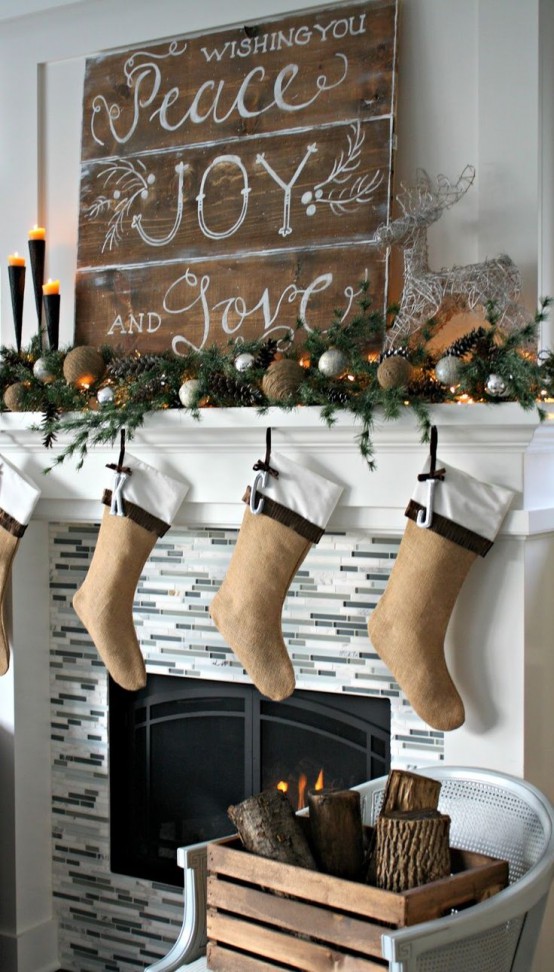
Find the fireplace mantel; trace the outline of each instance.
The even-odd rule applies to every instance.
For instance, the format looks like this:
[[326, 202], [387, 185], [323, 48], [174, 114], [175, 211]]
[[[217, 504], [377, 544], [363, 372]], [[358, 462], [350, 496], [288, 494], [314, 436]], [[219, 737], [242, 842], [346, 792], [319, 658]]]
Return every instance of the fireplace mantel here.
[[[535, 412], [525, 412], [515, 403], [498, 405], [437, 405], [429, 414], [439, 433], [439, 457], [479, 478], [514, 489], [514, 501], [491, 553], [473, 566], [457, 602], [448, 631], [446, 649], [452, 675], [466, 703], [466, 724], [444, 738], [445, 763], [480, 766], [525, 777], [554, 799], [551, 763], [554, 746], [554, 653], [551, 646], [554, 627], [554, 411], [541, 425]], [[13, 565], [11, 628], [13, 660], [7, 675], [0, 679], [0, 785], [4, 807], [0, 824], [0, 853], [3, 863], [3, 881], [0, 887], [0, 964], [9, 972], [40, 968], [46, 972], [58, 968], [52, 889], [50, 706], [48, 634], [50, 623], [49, 562], [49, 523], [96, 522], [101, 516], [100, 496], [111, 475], [104, 466], [118, 455], [118, 444], [92, 449], [80, 471], [68, 460], [43, 476], [43, 470], [70, 440], [62, 436], [52, 452], [45, 451], [39, 433], [30, 428], [41, 416], [20, 413], [0, 415], [0, 452], [39, 483], [43, 493]], [[328, 529], [335, 532], [367, 531], [370, 536], [400, 537], [404, 528], [404, 508], [428, 451], [412, 413], [407, 410], [397, 421], [376, 421], [373, 436], [376, 470], [369, 473], [355, 440], [361, 429], [349, 416], [340, 415], [331, 430], [322, 422], [318, 409], [300, 408], [290, 412], [272, 410], [262, 416], [252, 409], [205, 409], [198, 421], [182, 410], [149, 415], [128, 447], [130, 452], [190, 485], [177, 519], [179, 527], [238, 527], [242, 517], [242, 496], [254, 462], [265, 453], [265, 427], [273, 428], [273, 449], [344, 485], [344, 492]], [[27, 964], [26, 956], [36, 956], [34, 965]]]
[[[339, 414], [331, 429], [322, 420], [318, 408], [306, 407], [289, 411], [274, 408], [262, 415], [252, 408], [204, 409], [197, 420], [183, 409], [150, 414], [128, 445], [128, 452], [189, 483], [189, 492], [176, 521], [181, 525], [239, 525], [242, 514], [241, 498], [254, 462], [265, 451], [265, 427], [273, 429], [273, 448], [342, 484], [345, 490], [329, 526], [331, 530], [369, 529], [384, 533], [403, 529], [403, 510], [427, 451], [414, 415], [409, 410], [396, 421], [384, 421], [377, 416], [373, 433], [376, 469], [370, 473], [359, 451], [357, 439], [362, 427], [349, 415]], [[439, 433], [439, 454], [449, 462], [478, 477], [512, 488], [517, 494], [503, 528], [503, 535], [520, 536], [554, 529], [554, 410], [542, 424], [534, 411], [526, 412], [514, 403], [496, 405], [433, 405], [429, 414]], [[35, 516], [42, 520], [98, 520], [99, 497], [110, 476], [104, 467], [117, 454], [118, 444], [92, 448], [81, 470], [69, 459], [44, 476], [43, 471], [69, 442], [69, 436], [61, 436], [51, 452], [44, 449], [40, 434], [31, 427], [40, 423], [40, 415], [9, 413], [0, 417], [0, 451], [39, 482], [43, 493]]]

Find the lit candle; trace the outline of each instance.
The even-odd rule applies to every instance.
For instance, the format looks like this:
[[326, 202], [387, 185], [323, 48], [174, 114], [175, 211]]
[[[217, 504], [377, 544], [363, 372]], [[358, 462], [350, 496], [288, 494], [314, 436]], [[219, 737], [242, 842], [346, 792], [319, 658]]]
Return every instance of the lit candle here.
[[14, 266], [25, 267], [25, 258], [21, 256], [16, 252], [8, 256], [8, 266]]
[[59, 294], [60, 290], [60, 280], [53, 280], [49, 278], [47, 283], [43, 284], [42, 290], [44, 295]]
[[45, 228], [41, 227], [36, 225], [30, 230], [28, 235], [30, 240], [34, 239], [35, 240], [45, 240]]

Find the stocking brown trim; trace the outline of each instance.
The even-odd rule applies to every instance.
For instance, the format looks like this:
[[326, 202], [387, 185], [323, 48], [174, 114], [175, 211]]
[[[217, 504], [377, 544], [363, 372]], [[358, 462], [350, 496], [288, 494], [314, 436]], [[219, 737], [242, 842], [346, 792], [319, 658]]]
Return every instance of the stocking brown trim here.
[[[429, 529], [439, 535], [480, 556], [484, 557], [493, 545], [493, 542], [433, 511], [432, 523]], [[419, 512], [425, 513], [425, 507], [411, 499], [404, 514], [415, 522]]]
[[[159, 537], [163, 537], [170, 528], [171, 525], [149, 513], [140, 507], [125, 499], [124, 498], [125, 516], [137, 524], [150, 532], [154, 533]], [[111, 506], [112, 494], [111, 490], [105, 489], [102, 498], [102, 503], [107, 506]]]
[[[263, 497], [263, 508], [262, 515], [265, 515], [278, 522], [293, 529], [297, 534], [308, 540], [313, 544], [317, 544], [326, 531], [300, 515], [261, 493]], [[248, 504], [250, 503], [251, 487], [248, 486], [242, 500]]]
[[20, 538], [24, 535], [27, 525], [22, 524], [2, 509], [0, 509], [0, 526], [15, 537]]

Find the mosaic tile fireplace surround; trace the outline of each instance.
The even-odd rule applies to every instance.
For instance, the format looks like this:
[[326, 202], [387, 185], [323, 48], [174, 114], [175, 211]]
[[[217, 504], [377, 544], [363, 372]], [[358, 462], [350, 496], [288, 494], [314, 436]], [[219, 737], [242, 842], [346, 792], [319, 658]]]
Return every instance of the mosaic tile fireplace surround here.
[[[466, 725], [445, 736], [420, 722], [373, 650], [367, 635], [367, 618], [387, 583], [404, 527], [403, 506], [427, 454], [411, 418], [376, 429], [377, 472], [368, 474], [359, 455], [352, 426], [342, 421], [330, 433], [311, 410], [271, 417], [275, 449], [346, 486], [327, 533], [309, 555], [294, 580], [283, 613], [283, 626], [300, 689], [391, 700], [391, 763], [396, 766], [422, 766], [441, 759], [450, 764], [477, 765], [525, 776], [549, 793], [554, 733], [551, 716], [554, 664], [543, 646], [554, 625], [551, 585], [554, 548], [554, 424], [538, 428], [536, 419], [507, 404], [492, 410], [438, 406], [434, 416], [439, 428], [439, 456], [473, 474], [516, 490], [516, 499], [492, 552], [472, 569], [452, 616], [447, 646], [452, 674], [466, 702]], [[44, 920], [29, 931], [46, 972], [62, 967], [70, 972], [135, 972], [165, 955], [176, 938], [182, 921], [182, 892], [173, 887], [111, 873], [109, 849], [108, 720], [106, 672], [71, 606], [71, 597], [84, 576], [94, 548], [106, 462], [114, 458], [109, 449], [93, 452], [83, 473], [64, 467], [46, 477], [37, 517], [14, 563], [12, 680], [1, 685], [3, 713], [10, 699], [22, 744], [14, 750], [14, 777], [4, 785], [18, 811], [17, 854], [24, 863], [16, 876], [19, 898], [39, 903]], [[149, 673], [236, 683], [246, 680], [241, 668], [213, 625], [207, 609], [231, 555], [242, 513], [240, 499], [254, 461], [263, 453], [265, 424], [247, 410], [209, 411], [198, 425], [179, 412], [155, 418], [142, 429], [129, 451], [191, 484], [176, 525], [156, 546], [140, 580], [135, 605], [136, 624]], [[45, 455], [27, 428], [28, 418], [7, 416], [13, 427], [5, 453], [34, 477], [39, 477]], [[40, 893], [35, 889], [38, 861], [43, 881]], [[14, 958], [5, 972], [25, 968]], [[45, 652], [44, 631], [50, 626], [49, 652]], [[37, 827], [37, 806], [42, 807], [41, 827]]]
[[[107, 682], [104, 669], [72, 608], [71, 597], [83, 579], [94, 548], [97, 528], [95, 524], [50, 524], [51, 608], [51, 702], [52, 706], [54, 889], [60, 932], [61, 956], [64, 968], [78, 972], [140, 969], [165, 953], [176, 936], [182, 917], [182, 896], [169, 887], [110, 873], [107, 711]], [[310, 554], [294, 580], [283, 613], [283, 630], [294, 664], [299, 688], [388, 698], [391, 702], [391, 755], [395, 766], [422, 765], [443, 757], [443, 734], [428, 729], [414, 714], [369, 643], [366, 620], [387, 581], [400, 540], [347, 534], [327, 534]], [[149, 672], [223, 681], [244, 681], [243, 670], [215, 628], [207, 612], [208, 605], [222, 579], [236, 539], [236, 530], [174, 528], [157, 544], [140, 581], [135, 604], [136, 626]]]

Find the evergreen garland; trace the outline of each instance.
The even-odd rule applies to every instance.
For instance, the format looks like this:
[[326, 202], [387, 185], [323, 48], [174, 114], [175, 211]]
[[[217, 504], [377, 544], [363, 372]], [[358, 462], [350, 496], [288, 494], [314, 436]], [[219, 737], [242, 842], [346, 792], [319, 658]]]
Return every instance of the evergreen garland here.
[[[38, 336], [21, 353], [10, 347], [0, 348], [0, 410], [7, 411], [2, 397], [7, 388], [17, 383], [19, 410], [42, 413], [39, 430], [45, 447], [51, 447], [60, 433], [67, 435], [70, 443], [54, 457], [53, 466], [73, 456], [81, 467], [89, 449], [97, 444], [114, 443], [123, 427], [129, 440], [151, 412], [182, 407], [179, 396], [180, 387], [191, 378], [198, 383], [189, 411], [198, 419], [204, 407], [255, 407], [261, 416], [271, 407], [290, 410], [300, 405], [319, 407], [322, 420], [331, 427], [340, 412], [349, 412], [360, 425], [359, 448], [370, 468], [374, 468], [372, 435], [374, 416], [394, 421], [409, 408], [416, 416], [424, 442], [429, 434], [429, 405], [444, 402], [468, 401], [496, 403], [487, 392], [487, 381], [491, 374], [500, 376], [509, 393], [501, 401], [516, 401], [525, 409], [536, 408], [542, 419], [541, 400], [554, 395], [554, 355], [549, 352], [538, 356], [531, 350], [551, 300], [543, 300], [533, 320], [518, 332], [504, 333], [497, 326], [497, 316], [492, 306], [487, 309], [487, 326], [478, 327], [436, 355], [426, 347], [431, 327], [423, 328], [403, 346], [381, 355], [385, 329], [384, 317], [372, 309], [367, 285], [363, 285], [356, 313], [346, 325], [342, 323], [343, 312], [336, 310], [328, 330], [305, 328], [301, 321], [297, 326], [302, 338], [283, 353], [303, 364], [303, 379], [295, 395], [281, 401], [268, 401], [261, 388], [264, 373], [277, 356], [284, 356], [273, 339], [229, 343], [227, 347], [213, 346], [178, 357], [169, 352], [119, 354], [111, 348], [101, 348], [107, 371], [92, 388], [69, 386], [63, 375], [63, 360], [70, 349], [42, 351]], [[377, 379], [378, 363], [391, 354], [406, 356], [414, 368], [408, 387], [382, 389]], [[434, 372], [436, 362], [447, 353], [460, 358], [459, 383], [454, 390], [437, 382]], [[317, 366], [323, 353], [331, 348], [342, 353], [347, 361], [347, 374], [342, 378], [326, 376]], [[252, 367], [238, 372], [234, 361], [242, 352], [253, 355]], [[38, 357], [49, 371], [49, 383], [43, 383], [32, 372]], [[100, 406], [95, 394], [105, 385], [113, 389], [113, 401]]]

